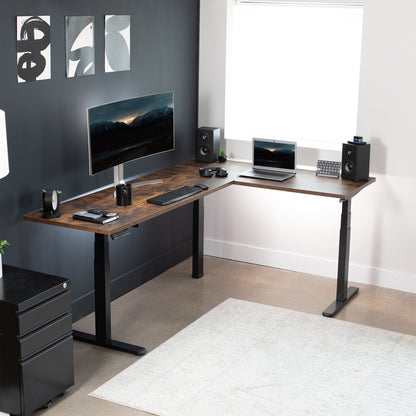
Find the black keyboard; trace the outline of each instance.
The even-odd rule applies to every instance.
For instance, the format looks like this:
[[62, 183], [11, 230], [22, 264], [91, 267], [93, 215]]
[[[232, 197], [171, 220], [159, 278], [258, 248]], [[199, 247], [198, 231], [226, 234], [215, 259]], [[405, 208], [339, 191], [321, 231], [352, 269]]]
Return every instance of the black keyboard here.
[[202, 189], [198, 187], [186, 186], [182, 187], [157, 196], [147, 199], [147, 202], [158, 205], [167, 205], [178, 201], [191, 196], [197, 193], [202, 192]]

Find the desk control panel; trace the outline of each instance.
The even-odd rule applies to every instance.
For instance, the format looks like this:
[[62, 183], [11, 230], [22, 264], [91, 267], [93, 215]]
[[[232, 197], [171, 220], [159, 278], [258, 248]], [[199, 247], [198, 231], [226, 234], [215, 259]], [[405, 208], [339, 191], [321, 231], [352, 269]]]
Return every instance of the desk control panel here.
[[147, 199], [147, 202], [158, 205], [168, 205], [172, 203], [176, 202], [189, 197], [195, 194], [202, 192], [203, 190], [208, 188], [207, 185], [199, 184], [194, 186], [184, 186], [179, 188], [157, 196]]

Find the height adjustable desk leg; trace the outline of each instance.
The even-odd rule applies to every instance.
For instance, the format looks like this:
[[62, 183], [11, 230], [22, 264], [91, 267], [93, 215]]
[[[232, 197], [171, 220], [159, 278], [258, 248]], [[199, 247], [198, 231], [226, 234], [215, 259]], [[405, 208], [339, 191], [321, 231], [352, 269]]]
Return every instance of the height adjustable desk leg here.
[[341, 223], [339, 245], [338, 268], [336, 300], [324, 310], [322, 314], [327, 317], [332, 317], [360, 290], [356, 287], [348, 287], [348, 278], [349, 262], [351, 225], [351, 199], [342, 200], [342, 206]]
[[104, 235], [95, 234], [94, 253], [94, 269], [95, 309], [95, 315], [96, 337], [97, 343], [104, 345], [108, 344], [111, 340], [111, 299], [110, 290], [111, 286], [110, 279], [110, 271], [109, 246], [108, 237]]
[[193, 278], [201, 278], [203, 275], [203, 256], [204, 234], [204, 200], [205, 199], [201, 198], [193, 202], [193, 252], [192, 275]]
[[78, 331], [73, 331], [74, 339], [85, 342], [104, 347], [137, 355], [144, 355], [146, 352], [145, 348], [117, 341], [111, 339], [111, 293], [109, 243], [107, 235], [95, 233], [94, 255], [94, 274], [95, 296], [95, 318], [96, 336]]

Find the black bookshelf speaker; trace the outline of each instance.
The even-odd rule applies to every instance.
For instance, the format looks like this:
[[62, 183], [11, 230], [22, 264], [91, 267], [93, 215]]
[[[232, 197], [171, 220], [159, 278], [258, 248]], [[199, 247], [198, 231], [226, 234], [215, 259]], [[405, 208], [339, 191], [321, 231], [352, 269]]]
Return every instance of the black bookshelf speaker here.
[[367, 143], [363, 144], [357, 144], [349, 142], [343, 144], [342, 155], [342, 168], [341, 177], [344, 179], [356, 181], [367, 181], [369, 178], [370, 156], [370, 144]]
[[195, 160], [198, 162], [203, 162], [208, 163], [215, 162], [218, 160], [220, 144], [220, 128], [212, 127], [201, 127], [197, 129], [195, 152]]

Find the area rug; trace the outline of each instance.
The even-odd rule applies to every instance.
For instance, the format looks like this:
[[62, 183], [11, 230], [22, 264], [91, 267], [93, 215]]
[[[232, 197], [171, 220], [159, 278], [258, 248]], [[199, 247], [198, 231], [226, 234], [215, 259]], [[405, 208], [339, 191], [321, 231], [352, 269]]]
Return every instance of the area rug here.
[[328, 318], [235, 299], [228, 299], [94, 391], [91, 395], [160, 416], [232, 416], [305, 415], [334, 416], [338, 415], [359, 416], [412, 416], [416, 415], [416, 337]]

